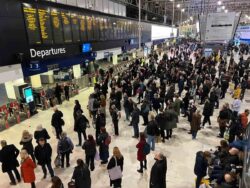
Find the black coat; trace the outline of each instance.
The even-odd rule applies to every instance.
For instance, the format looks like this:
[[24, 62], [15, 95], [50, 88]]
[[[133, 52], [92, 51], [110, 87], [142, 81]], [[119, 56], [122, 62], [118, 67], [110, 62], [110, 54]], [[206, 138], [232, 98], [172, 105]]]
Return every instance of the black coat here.
[[131, 125], [138, 125], [139, 123], [140, 111], [137, 107], [136, 110], [135, 108], [131, 115], [132, 116]]
[[208, 161], [204, 158], [203, 153], [204, 152], [200, 151], [198, 153], [197, 151], [195, 164], [194, 171], [195, 175], [203, 177], [206, 176], [207, 173]]
[[72, 180], [73, 178], [75, 181], [75, 187], [78, 188], [91, 188], [91, 181], [90, 172], [87, 166], [85, 164], [83, 167], [79, 166], [75, 167], [73, 174]]
[[38, 130], [34, 132], [34, 137], [38, 143], [39, 139], [44, 138], [45, 140], [50, 139], [50, 137], [46, 129], [44, 129], [40, 130], [38, 132]]
[[210, 102], [206, 101], [208, 102], [205, 102], [203, 111], [203, 115], [206, 116], [212, 116], [213, 114], [213, 107]]
[[105, 127], [106, 125], [106, 118], [104, 113], [101, 113], [97, 115], [96, 122], [96, 130], [100, 131], [101, 126], [102, 127]]
[[79, 110], [82, 114], [83, 112], [82, 108], [81, 110], [81, 105], [80, 104], [76, 104], [74, 107], [73, 116], [75, 120], [77, 117], [77, 113]]
[[46, 144], [42, 147], [41, 145], [37, 145], [35, 148], [35, 156], [37, 160], [39, 165], [41, 165], [51, 163], [52, 149], [49, 143], [44, 143]]
[[4, 173], [13, 170], [17, 167], [19, 166], [19, 164], [17, 160], [18, 154], [19, 156], [19, 151], [15, 146], [11, 144], [12, 145], [7, 145], [2, 148], [2, 150], [0, 150], [0, 161], [2, 164], [2, 172]]
[[80, 116], [76, 118], [75, 124], [74, 127], [74, 131], [78, 132], [82, 132], [83, 131], [87, 128], [87, 124], [89, 124], [89, 122], [87, 118], [82, 114]]
[[165, 130], [165, 125], [167, 120], [166, 117], [165, 113], [160, 113], [155, 117], [157, 118], [155, 118], [158, 124], [159, 128], [163, 130], [164, 128]]
[[63, 114], [61, 111], [57, 110], [56, 110], [52, 116], [51, 125], [56, 128], [60, 127], [64, 125], [64, 121], [62, 120]]
[[[117, 166], [120, 166], [122, 171], [123, 171], [124, 158], [122, 157], [119, 159], [117, 158], [115, 163], [115, 160], [114, 155], [110, 160], [107, 166], [108, 171], [109, 170], [115, 167], [116, 165], [116, 161], [117, 162]], [[110, 180], [112, 185], [113, 183], [114, 185], [119, 184], [119, 183], [121, 180], [122, 179], [119, 179], [115, 180]]]
[[31, 136], [29, 139], [23, 139], [20, 141], [20, 145], [23, 145], [23, 149], [24, 148], [27, 150], [28, 154], [33, 154], [34, 150], [33, 143], [32, 145], [32, 140], [33, 140]]
[[166, 179], [167, 165], [167, 161], [165, 157], [163, 160], [157, 160], [152, 167], [150, 177], [150, 188], [166, 188]]
[[151, 136], [155, 136], [159, 135], [159, 131], [158, 127], [157, 122], [153, 120], [154, 121], [150, 121], [147, 126], [146, 128], [147, 130], [147, 134]]
[[82, 149], [86, 150], [85, 151], [85, 155], [88, 156], [95, 156], [96, 152], [96, 142], [94, 141], [95, 142], [91, 142], [88, 140], [86, 141], [85, 141], [82, 147]]

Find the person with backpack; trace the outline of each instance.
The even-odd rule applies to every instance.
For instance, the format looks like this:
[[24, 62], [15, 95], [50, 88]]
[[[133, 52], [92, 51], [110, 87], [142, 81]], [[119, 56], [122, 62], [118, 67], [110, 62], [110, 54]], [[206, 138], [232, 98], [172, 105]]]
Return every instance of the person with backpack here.
[[85, 141], [86, 139], [87, 141], [86, 130], [86, 129], [89, 123], [89, 120], [85, 117], [86, 116], [82, 114], [82, 111], [77, 111], [77, 115], [76, 120], [74, 126], [74, 131], [77, 132], [78, 136], [79, 144], [75, 146], [78, 146], [76, 147], [82, 146], [82, 133]]
[[57, 149], [57, 153], [61, 156], [61, 168], [64, 168], [64, 160], [66, 155], [66, 167], [69, 167], [70, 165], [69, 160], [70, 162], [70, 154], [74, 148], [74, 146], [70, 138], [68, 137], [67, 136], [66, 132], [62, 132], [61, 137], [61, 138], [58, 143]]
[[97, 140], [97, 144], [98, 143], [100, 147], [99, 148], [99, 153], [101, 161], [101, 164], [106, 164], [108, 162], [109, 154], [109, 144], [111, 143], [111, 139], [110, 135], [106, 132], [106, 128], [104, 127], [102, 127], [101, 130], [101, 132]]
[[90, 164], [90, 169], [92, 172], [95, 168], [94, 164], [94, 160], [96, 153], [96, 143], [92, 135], [88, 135], [88, 138], [84, 143], [82, 147], [83, 150], [85, 150], [86, 164], [88, 167], [88, 169]]
[[72, 178], [74, 180], [75, 184], [75, 188], [91, 188], [91, 177], [90, 172], [87, 166], [83, 161], [82, 159], [78, 159], [77, 161], [77, 165], [74, 170]]
[[57, 139], [60, 139], [60, 136], [62, 132], [62, 127], [65, 123], [63, 119], [62, 120], [63, 114], [60, 110], [59, 111], [57, 107], [54, 107], [54, 114], [52, 116], [51, 125], [55, 128], [56, 134]]
[[[141, 173], [143, 173], [143, 169], [147, 169], [147, 163], [146, 154], [144, 150], [146, 146], [147, 145], [148, 145], [145, 138], [145, 134], [144, 133], [140, 133], [140, 138], [139, 142], [136, 146], [137, 150], [138, 148], [137, 155], [137, 159], [140, 163], [140, 169], [136, 171], [138, 172]], [[150, 151], [150, 146], [149, 149]]]

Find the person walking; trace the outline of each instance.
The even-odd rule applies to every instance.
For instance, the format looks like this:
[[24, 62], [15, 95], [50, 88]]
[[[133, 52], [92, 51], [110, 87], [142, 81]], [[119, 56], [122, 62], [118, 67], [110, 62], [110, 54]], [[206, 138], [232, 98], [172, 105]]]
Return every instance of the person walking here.
[[32, 143], [33, 137], [27, 130], [24, 130], [22, 134], [22, 139], [21, 137], [20, 145], [24, 146], [22, 147], [26, 149], [28, 153], [31, 157], [34, 163], [36, 163], [35, 157], [34, 154], [34, 148]]
[[155, 118], [153, 114], [151, 113], [150, 112], [149, 118], [149, 122], [146, 128], [147, 138], [147, 142], [150, 146], [151, 150], [154, 151], [155, 149], [155, 137], [159, 135], [159, 131], [157, 121], [156, 123]]
[[62, 132], [61, 137], [62, 138], [58, 141], [57, 152], [61, 157], [61, 168], [64, 168], [64, 160], [66, 155], [66, 167], [69, 167], [70, 165], [69, 160], [70, 162], [70, 152], [71, 154], [74, 148], [74, 146], [70, 138], [68, 137], [67, 136], [66, 132]]
[[120, 113], [114, 104], [113, 106], [112, 104], [111, 109], [111, 114], [112, 122], [114, 126], [114, 131], [116, 136], [119, 136], [119, 130], [118, 126], [120, 115]]
[[55, 128], [56, 136], [57, 139], [60, 139], [60, 136], [62, 132], [62, 126], [65, 124], [63, 118], [62, 120], [63, 114], [60, 110], [59, 111], [57, 107], [54, 107], [54, 114], [52, 116], [51, 125]]
[[22, 178], [24, 182], [25, 183], [29, 183], [31, 184], [31, 188], [36, 188], [35, 181], [35, 174], [34, 169], [36, 168], [36, 164], [34, 162], [29, 156], [29, 154], [27, 150], [26, 149], [22, 149], [20, 153], [21, 161], [21, 172]]
[[196, 157], [195, 161], [194, 172], [197, 177], [196, 180], [196, 188], [199, 188], [200, 186], [201, 180], [202, 182], [203, 177], [205, 177], [207, 173], [208, 161], [209, 157], [210, 159], [211, 154], [207, 151], [204, 152], [200, 151], [196, 153]]
[[143, 151], [144, 147], [146, 143], [145, 135], [144, 133], [140, 133], [140, 138], [139, 142], [136, 146], [137, 150], [138, 148], [137, 155], [137, 159], [140, 163], [140, 169], [136, 171], [140, 172], [138, 173], [143, 173], [143, 169], [147, 169], [147, 161], [146, 156]]
[[37, 144], [39, 140], [40, 139], [42, 138], [45, 139], [46, 142], [49, 138], [50, 140], [50, 137], [46, 129], [42, 127], [41, 123], [40, 125], [38, 125], [35, 132], [34, 133], [34, 139], [35, 137]]
[[[19, 151], [13, 144], [7, 145], [7, 142], [4, 140], [1, 141], [1, 145], [2, 149], [0, 151], [0, 161], [2, 164], [2, 172], [8, 174], [11, 182], [10, 181], [10, 185], [16, 185], [16, 180], [17, 179], [18, 182], [21, 182], [21, 178], [19, 173], [17, 169], [17, 168], [19, 165], [19, 164], [17, 160], [18, 154], [19, 156]], [[13, 171], [16, 177], [17, 178], [15, 179], [13, 174], [12, 171]]]
[[208, 122], [210, 127], [211, 127], [211, 123], [210, 116], [212, 116], [213, 112], [213, 109], [212, 109], [210, 101], [207, 99], [205, 101], [203, 112], [204, 119], [203, 120], [202, 126], [204, 129], [205, 124]]
[[192, 139], [196, 139], [197, 133], [200, 129], [201, 121], [201, 115], [199, 110], [197, 110], [194, 114], [193, 112], [191, 123], [191, 127]]
[[90, 172], [87, 166], [83, 161], [82, 159], [78, 159], [77, 161], [77, 165], [74, 170], [72, 178], [75, 182], [75, 187], [78, 188], [91, 188], [91, 177]]
[[55, 95], [57, 99], [58, 103], [58, 104], [62, 104], [62, 101], [61, 96], [62, 90], [61, 86], [57, 83], [56, 84], [55, 91]]
[[140, 115], [140, 111], [137, 106], [137, 104], [134, 104], [133, 107], [134, 109], [131, 115], [132, 117], [130, 125], [133, 126], [134, 134], [133, 138], [138, 138], [139, 136], [139, 125], [138, 127]]
[[100, 147], [99, 146], [99, 151], [100, 159], [102, 160], [101, 163], [102, 164], [106, 164], [108, 162], [109, 154], [109, 145], [111, 141], [111, 138], [107, 132], [106, 133], [106, 129], [107, 128], [103, 127], [101, 128], [101, 132], [97, 140], [97, 144], [98, 143]]
[[80, 142], [78, 142], [79, 144], [75, 146], [82, 146], [82, 133], [85, 141], [86, 139], [87, 141], [86, 129], [89, 124], [89, 120], [87, 119], [85, 115], [83, 115], [81, 111], [77, 111], [77, 115], [74, 127], [74, 131], [77, 132], [78, 136], [78, 140]]
[[47, 171], [46, 167], [47, 167], [52, 178], [53, 176], [54, 178], [54, 172], [52, 168], [51, 163], [52, 149], [49, 143], [46, 143], [45, 139], [41, 138], [40, 140], [39, 138], [39, 142], [38, 144], [35, 148], [35, 156], [38, 162], [37, 162], [42, 168], [44, 174], [43, 179], [46, 179], [47, 175]]
[[89, 169], [89, 165], [90, 166], [90, 170], [93, 171], [94, 171], [95, 167], [94, 163], [94, 159], [96, 154], [96, 142], [93, 137], [92, 135], [88, 135], [88, 138], [84, 143], [82, 147], [83, 150], [85, 150], [86, 164]]
[[[107, 169], [109, 170], [117, 166], [120, 166], [122, 172], [123, 170], [124, 159], [118, 147], [114, 147], [113, 150], [113, 155], [109, 161], [108, 166], [107, 164]], [[115, 188], [121, 188], [122, 178], [118, 178], [120, 179], [111, 180], [110, 178], [110, 186], [113, 186]]]
[[167, 164], [167, 160], [165, 156], [161, 153], [157, 153], [154, 159], [156, 160], [154, 164], [151, 169], [150, 178], [150, 188], [166, 188], [166, 182]]

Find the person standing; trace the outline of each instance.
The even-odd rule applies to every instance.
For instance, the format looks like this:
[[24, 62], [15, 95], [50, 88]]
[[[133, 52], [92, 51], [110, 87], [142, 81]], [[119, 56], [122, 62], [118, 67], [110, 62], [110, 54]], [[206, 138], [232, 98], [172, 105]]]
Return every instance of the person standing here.
[[243, 129], [246, 130], [248, 125], [248, 121], [249, 111], [248, 109], [245, 109], [244, 113], [242, 113], [240, 114], [240, 118], [241, 124]]
[[51, 188], [64, 188], [64, 186], [61, 179], [57, 176], [54, 176], [51, 181], [52, 183], [52, 184]]
[[61, 96], [62, 90], [61, 86], [57, 83], [56, 84], [55, 91], [55, 95], [57, 99], [58, 103], [58, 104], [62, 104]]
[[97, 140], [100, 133], [100, 131], [101, 127], [105, 127], [106, 125], [106, 117], [102, 110], [99, 109], [97, 113], [97, 116], [95, 124], [96, 124], [96, 128], [95, 126], [96, 132], [96, 138], [95, 136], [96, 140]]
[[131, 114], [133, 110], [133, 102], [131, 98], [128, 98], [127, 94], [125, 92], [124, 97], [124, 103], [123, 107], [124, 105], [124, 109], [126, 116], [126, 120], [129, 121], [130, 119]]
[[62, 120], [63, 114], [60, 110], [59, 111], [57, 107], [54, 107], [54, 114], [52, 116], [51, 125], [55, 128], [56, 134], [56, 138], [59, 139], [60, 139], [60, 136], [62, 132], [62, 126], [65, 124], [63, 118]]
[[46, 165], [48, 169], [51, 176], [52, 177], [54, 177], [54, 172], [52, 168], [51, 163], [52, 149], [49, 143], [46, 143], [45, 139], [41, 138], [40, 140], [39, 138], [39, 142], [38, 144], [35, 148], [35, 156], [38, 162], [38, 166], [39, 164], [42, 168], [44, 174], [43, 179], [46, 179], [47, 175], [47, 172]]
[[157, 118], [155, 118], [160, 129], [161, 136], [163, 144], [164, 142], [165, 144], [165, 136], [166, 138], [165, 129], [166, 131], [165, 127], [166, 127], [165, 125], [167, 120], [166, 119], [166, 115], [164, 111], [163, 113], [163, 108], [160, 108], [160, 113], [155, 117]]
[[82, 159], [78, 159], [77, 161], [77, 165], [74, 170], [72, 178], [75, 182], [75, 187], [78, 188], [91, 188], [91, 179], [90, 172], [86, 164], [85, 165]]
[[2, 140], [1, 143], [2, 150], [0, 150], [0, 161], [2, 164], [2, 172], [4, 173], [8, 173], [10, 180], [10, 185], [16, 185], [16, 181], [12, 172], [12, 170], [15, 174], [16, 178], [18, 182], [21, 182], [21, 178], [19, 173], [17, 169], [17, 168], [19, 165], [17, 158], [19, 154], [19, 150], [12, 144], [11, 145], [7, 145], [7, 142], [4, 140]]
[[179, 99], [179, 95], [177, 93], [176, 96], [175, 100], [172, 105], [173, 105], [173, 108], [175, 112], [176, 112], [179, 117], [180, 115], [180, 110], [182, 101]]
[[36, 164], [33, 161], [29, 156], [28, 151], [26, 149], [22, 149], [20, 153], [21, 159], [21, 172], [22, 178], [24, 182], [25, 183], [29, 183], [31, 184], [31, 188], [36, 188], [35, 181], [36, 177], [35, 179], [35, 174], [34, 169], [36, 168]]
[[205, 177], [207, 173], [208, 161], [208, 160], [211, 155], [208, 151], [206, 151], [204, 152], [200, 151], [196, 153], [196, 157], [194, 169], [194, 172], [197, 177], [196, 180], [196, 188], [199, 188], [200, 186], [201, 180], [202, 182], [203, 177]]
[[151, 113], [149, 116], [150, 120], [146, 128], [147, 136], [147, 142], [150, 146], [151, 150], [154, 151], [155, 149], [155, 137], [159, 135], [159, 131], [157, 121], [156, 123], [155, 118], [153, 114]]
[[74, 146], [70, 138], [68, 137], [67, 136], [66, 132], [62, 132], [61, 137], [61, 138], [58, 143], [57, 150], [57, 152], [60, 156], [61, 154], [61, 168], [64, 168], [64, 160], [66, 155], [66, 167], [69, 167], [70, 165], [69, 160], [70, 162], [70, 152], [71, 154], [74, 148]]
[[41, 123], [40, 125], [38, 125], [35, 132], [34, 133], [34, 139], [35, 137], [37, 144], [39, 140], [40, 139], [42, 138], [45, 139], [46, 142], [49, 138], [50, 140], [50, 137], [46, 129], [42, 127]]
[[144, 123], [142, 124], [146, 126], [148, 123], [148, 116], [150, 109], [150, 105], [147, 100], [143, 100], [143, 102], [141, 106], [141, 114], [143, 118]]
[[[143, 169], [147, 169], [147, 161], [146, 156], [143, 151], [144, 147], [146, 143], [146, 141], [144, 133], [140, 133], [140, 138], [139, 142], [136, 146], [137, 150], [138, 148], [137, 155], [137, 159], [140, 163], [140, 169], [136, 171], [140, 172], [138, 173], [143, 173]], [[143, 163], [144, 161], [144, 165]]]
[[212, 116], [213, 110], [210, 102], [207, 98], [204, 105], [203, 114], [204, 118], [203, 120], [203, 125], [202, 123], [203, 129], [205, 125], [208, 121], [210, 127], [211, 127], [211, 123], [210, 116]]
[[231, 106], [232, 106], [232, 110], [233, 114], [234, 117], [238, 117], [240, 111], [241, 105], [241, 100], [237, 98], [234, 98], [234, 100]]
[[197, 133], [200, 129], [201, 121], [201, 115], [199, 110], [197, 110], [194, 114], [193, 112], [191, 123], [191, 127], [192, 139], [196, 139]]
[[82, 114], [83, 112], [83, 111], [79, 102], [79, 100], [75, 100], [75, 104], [73, 114], [74, 120], [76, 120], [77, 116], [77, 112], [80, 111], [81, 111]]
[[112, 122], [114, 126], [115, 135], [118, 136], [119, 136], [119, 131], [118, 124], [120, 115], [120, 111], [119, 113], [118, 110], [115, 105], [112, 105], [111, 108], [111, 114]]
[[33, 137], [27, 130], [24, 130], [22, 136], [20, 143], [21, 146], [22, 144], [24, 149], [25, 148], [28, 153], [31, 157], [34, 163], [36, 163], [35, 157], [34, 154], [34, 148], [32, 143]]
[[[124, 159], [118, 147], [114, 147], [113, 150], [113, 155], [110, 160], [107, 166], [108, 171], [109, 170], [117, 166], [120, 166], [122, 172], [123, 170]], [[118, 178], [120, 179], [110, 180], [110, 186], [112, 186], [112, 184], [114, 188], [121, 188], [122, 178]]]
[[228, 121], [229, 123], [229, 118], [230, 120], [228, 110], [226, 106], [227, 105], [223, 105], [222, 109], [220, 110], [219, 115], [217, 121], [219, 124], [219, 126], [220, 132], [218, 137], [222, 138], [224, 137], [224, 133], [226, 129], [227, 123]]
[[89, 123], [89, 120], [85, 117], [87, 116], [83, 115], [81, 111], [79, 111], [78, 110], [77, 115], [74, 127], [74, 131], [77, 132], [78, 136], [79, 144], [75, 146], [82, 146], [82, 133], [85, 141], [86, 139], [87, 141], [86, 129]]
[[176, 128], [177, 128], [178, 115], [177, 114], [172, 108], [172, 106], [171, 104], [168, 110], [166, 110], [165, 114], [166, 112], [166, 121], [167, 119], [165, 126], [165, 130], [166, 128], [167, 134], [166, 139], [168, 139], [172, 138], [173, 129]]
[[64, 90], [65, 98], [68, 102], [70, 97], [69, 94], [69, 88], [70, 90], [68, 83], [65, 83]]
[[167, 160], [165, 156], [161, 153], [157, 153], [154, 159], [156, 160], [154, 164], [151, 169], [150, 178], [150, 188], [166, 188], [166, 182], [167, 164]]
[[93, 137], [92, 135], [88, 135], [88, 138], [84, 143], [82, 147], [85, 151], [86, 162], [88, 169], [90, 165], [90, 169], [92, 172], [95, 168], [94, 164], [94, 160], [96, 153], [96, 142]]
[[138, 138], [139, 136], [139, 128], [138, 124], [139, 124], [140, 111], [137, 106], [137, 104], [134, 104], [133, 107], [134, 109], [131, 116], [132, 116], [131, 122], [130, 125], [132, 125], [134, 130], [134, 134], [133, 138]]
[[100, 147], [99, 146], [99, 151], [100, 159], [102, 160], [101, 163], [102, 164], [106, 164], [108, 162], [109, 154], [109, 145], [111, 141], [111, 138], [107, 132], [106, 133], [106, 129], [107, 128], [103, 127], [101, 128], [101, 132], [97, 140], [97, 144], [98, 143]]

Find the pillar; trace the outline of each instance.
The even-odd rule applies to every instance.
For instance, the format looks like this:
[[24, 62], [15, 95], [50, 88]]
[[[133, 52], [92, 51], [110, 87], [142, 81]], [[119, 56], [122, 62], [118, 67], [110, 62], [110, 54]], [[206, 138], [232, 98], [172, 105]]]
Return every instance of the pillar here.
[[81, 67], [79, 63], [78, 65], [74, 65], [73, 68], [74, 79], [75, 78], [80, 78], [81, 76]]
[[36, 74], [38, 75], [34, 75], [30, 77], [31, 85], [33, 88], [38, 88], [42, 87], [41, 79], [40, 74]]
[[118, 62], [118, 55], [113, 55], [112, 57], [112, 61], [113, 65], [116, 65]]

